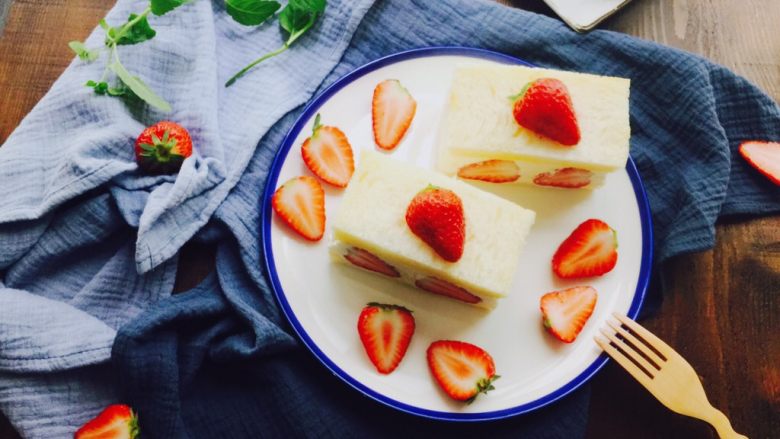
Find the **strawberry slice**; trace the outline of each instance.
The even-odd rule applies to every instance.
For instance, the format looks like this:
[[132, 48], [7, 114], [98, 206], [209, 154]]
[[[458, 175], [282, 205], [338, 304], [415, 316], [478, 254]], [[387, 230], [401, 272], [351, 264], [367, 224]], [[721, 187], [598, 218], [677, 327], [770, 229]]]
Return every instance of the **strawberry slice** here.
[[375, 88], [372, 103], [372, 120], [374, 137], [377, 145], [384, 150], [392, 150], [397, 146], [409, 127], [416, 112], [416, 102], [409, 92], [404, 88], [398, 80], [389, 79], [379, 83]]
[[520, 169], [514, 161], [493, 159], [466, 165], [458, 170], [458, 177], [465, 179], [469, 179], [495, 183], [501, 183], [514, 182], [520, 178]]
[[405, 217], [407, 224], [412, 232], [433, 249], [440, 257], [449, 262], [456, 262], [462, 257], [465, 243], [465, 220], [462, 202], [459, 196], [450, 190], [430, 185], [417, 193], [408, 205]]
[[566, 86], [562, 81], [554, 78], [539, 78], [527, 84], [519, 94], [514, 103], [513, 114], [516, 122], [521, 126], [539, 135], [550, 139], [566, 146], [576, 145], [580, 140], [580, 131], [570, 95]]
[[338, 128], [331, 126], [324, 126], [320, 124], [320, 114], [316, 114], [311, 137], [307, 138], [302, 145], [301, 150], [303, 161], [311, 171], [325, 182], [338, 187], [346, 187], [354, 171], [354, 163], [353, 152], [345, 134]]
[[382, 274], [391, 277], [400, 277], [400, 273], [391, 265], [386, 262], [375, 255], [361, 248], [355, 247], [348, 247], [346, 255], [345, 253], [344, 258], [354, 265], [364, 269]]
[[534, 183], [541, 186], [548, 186], [564, 188], [580, 188], [589, 185], [591, 181], [592, 172], [588, 170], [573, 167], [563, 168], [554, 170], [556, 171], [537, 174], [533, 180]]
[[449, 340], [440, 340], [432, 343], [427, 350], [427, 361], [434, 378], [441, 388], [453, 399], [469, 403], [473, 402], [480, 393], [485, 393], [494, 389], [493, 382], [500, 377], [495, 374], [495, 366], [492, 357], [480, 347], [465, 342]]
[[618, 258], [617, 249], [618, 245], [616, 233], [609, 225], [599, 219], [589, 219], [578, 226], [561, 244], [554, 255], [552, 261], [552, 269], [560, 278], [582, 278], [602, 275], [612, 270], [615, 266]]
[[426, 291], [458, 300], [469, 303], [474, 304], [481, 302], [481, 298], [472, 294], [465, 289], [446, 281], [430, 276], [423, 278], [415, 281], [415, 286]]
[[277, 189], [272, 198], [272, 207], [282, 220], [295, 231], [308, 240], [317, 241], [323, 237], [325, 226], [325, 201], [323, 188], [315, 178], [308, 176], [299, 176], [289, 180]]
[[780, 185], [780, 142], [756, 141], [746, 141], [741, 144], [739, 148], [739, 152], [746, 161], [776, 185]]
[[597, 291], [589, 286], [578, 286], [559, 291], [548, 292], [540, 298], [540, 307], [543, 317], [543, 325], [553, 336], [566, 343], [570, 343], [574, 341], [593, 312], [597, 299]]
[[369, 358], [379, 373], [388, 374], [395, 370], [405, 355], [415, 329], [415, 321], [410, 311], [402, 306], [372, 303], [363, 308], [358, 320], [357, 329], [362, 343]]
[[110, 405], [105, 409], [96, 417], [77, 430], [74, 436], [75, 439], [132, 439], [137, 437], [139, 433], [138, 418], [127, 405]]

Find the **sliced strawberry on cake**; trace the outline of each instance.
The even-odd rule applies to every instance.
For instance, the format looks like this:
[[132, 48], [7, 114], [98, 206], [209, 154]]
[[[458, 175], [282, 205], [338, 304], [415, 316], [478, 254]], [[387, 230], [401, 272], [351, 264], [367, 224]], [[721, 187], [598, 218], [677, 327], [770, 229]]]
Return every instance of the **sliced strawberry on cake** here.
[[338, 128], [331, 126], [324, 126], [320, 124], [320, 114], [316, 114], [311, 137], [306, 139], [301, 148], [302, 158], [307, 167], [317, 176], [329, 184], [339, 187], [346, 187], [354, 171], [354, 161], [352, 149], [345, 134]]
[[618, 256], [617, 251], [618, 244], [616, 232], [606, 223], [597, 219], [589, 219], [578, 226], [561, 244], [552, 258], [552, 267], [557, 276], [568, 279], [573, 278], [582, 278], [600, 276], [612, 270], [616, 265]]
[[570, 95], [566, 86], [561, 80], [553, 78], [539, 78], [527, 84], [522, 91], [518, 94], [513, 107], [513, 114], [516, 122], [521, 126], [539, 135], [555, 141], [566, 146], [573, 146], [580, 142], [580, 131]]
[[473, 402], [480, 393], [487, 394], [487, 392], [494, 389], [493, 382], [500, 377], [496, 374], [494, 361], [486, 351], [475, 345], [461, 341], [447, 340], [441, 340], [432, 343], [427, 350], [427, 360], [429, 368], [435, 380], [444, 391], [453, 399], [469, 403]]
[[430, 185], [414, 197], [407, 208], [406, 215], [406, 221], [411, 231], [426, 243], [440, 256], [448, 262], [457, 262], [463, 254], [465, 239], [465, 222], [462, 201], [453, 191]]
[[476, 180], [494, 183], [505, 183], [517, 181], [520, 177], [520, 169], [514, 161], [493, 159], [470, 164], [460, 168], [457, 174], [459, 178]]
[[568, 344], [575, 340], [594, 310], [598, 296], [596, 290], [589, 286], [578, 286], [560, 291], [549, 292], [540, 298], [540, 307], [543, 318], [543, 324], [547, 331], [560, 340]]
[[379, 83], [374, 90], [372, 104], [372, 122], [375, 141], [378, 146], [385, 150], [393, 150], [400, 142], [411, 124], [416, 111], [416, 102], [407, 89], [403, 87], [397, 79], [389, 79]]
[[308, 176], [299, 176], [289, 180], [277, 189], [271, 200], [273, 209], [286, 224], [307, 240], [316, 241], [320, 240], [324, 234], [325, 224], [325, 196], [323, 188], [315, 178]]
[[402, 306], [376, 303], [371, 302], [363, 309], [358, 320], [357, 328], [360, 339], [370, 360], [381, 374], [388, 374], [395, 370], [405, 355], [415, 330], [415, 321], [410, 310]]
[[586, 169], [571, 167], [557, 169], [554, 171], [537, 174], [533, 180], [534, 184], [541, 186], [546, 186], [573, 189], [585, 187], [590, 184], [593, 173]]

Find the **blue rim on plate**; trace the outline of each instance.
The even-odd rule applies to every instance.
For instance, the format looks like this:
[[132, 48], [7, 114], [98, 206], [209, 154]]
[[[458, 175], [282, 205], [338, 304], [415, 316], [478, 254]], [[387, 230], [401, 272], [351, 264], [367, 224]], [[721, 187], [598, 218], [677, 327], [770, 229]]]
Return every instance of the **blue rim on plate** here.
[[[419, 408], [387, 397], [369, 388], [345, 372], [321, 351], [304, 329], [289, 305], [276, 271], [271, 238], [271, 199], [275, 190], [281, 168], [295, 140], [307, 122], [330, 97], [355, 80], [373, 71], [391, 64], [416, 58], [440, 56], [462, 56], [485, 59], [508, 64], [534, 66], [526, 61], [501, 53], [482, 49], [452, 46], [441, 46], [414, 49], [389, 55], [364, 65], [340, 78], [307, 105], [285, 138], [273, 161], [262, 198], [262, 217], [261, 232], [266, 269], [276, 298], [292, 327], [308, 349], [333, 373], [361, 393], [383, 404], [407, 413], [431, 419], [469, 422], [495, 420], [523, 414], [545, 406], [569, 394], [586, 382], [607, 362], [608, 356], [603, 353], [579, 375], [555, 391], [533, 401], [514, 407], [501, 410], [479, 413], [452, 413]], [[630, 318], [635, 319], [642, 305], [649, 282], [653, 251], [653, 240], [650, 210], [645, 190], [633, 160], [629, 157], [626, 167], [637, 200], [642, 230], [642, 253], [638, 284], [630, 307], [627, 314]]]

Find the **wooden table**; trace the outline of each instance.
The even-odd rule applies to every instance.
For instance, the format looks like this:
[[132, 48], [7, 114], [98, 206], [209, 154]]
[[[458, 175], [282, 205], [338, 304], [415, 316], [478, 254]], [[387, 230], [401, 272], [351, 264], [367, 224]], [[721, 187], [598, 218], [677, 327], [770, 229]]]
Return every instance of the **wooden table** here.
[[[643, 323], [684, 355], [701, 375], [711, 401], [729, 416], [736, 430], [753, 438], [780, 438], [780, 242], [780, 216], [756, 219], [738, 218], [721, 222], [717, 227], [717, 242], [714, 250], [677, 257], [662, 268], [669, 281], [663, 305], [655, 316]], [[691, 0], [636, 0], [600, 26], [701, 54], [736, 71], [759, 85], [776, 100], [780, 99], [780, 3], [776, 0], [711, 0], [707, 2]], [[0, 42], [0, 145], [73, 58], [66, 44], [69, 40], [83, 39], [110, 7], [109, 2], [94, 0], [42, 1], [13, 1]], [[594, 379], [588, 438], [683, 438], [716, 437], [705, 423], [670, 413], [611, 361]], [[503, 1], [512, 5], [550, 15], [551, 11], [539, 0]], [[183, 256], [190, 261], [205, 261], [202, 248], [186, 247]], [[0, 414], [0, 439], [19, 437]], [[180, 279], [178, 290], [192, 285], [198, 279]], [[0, 4], [0, 18], [6, 8]]]

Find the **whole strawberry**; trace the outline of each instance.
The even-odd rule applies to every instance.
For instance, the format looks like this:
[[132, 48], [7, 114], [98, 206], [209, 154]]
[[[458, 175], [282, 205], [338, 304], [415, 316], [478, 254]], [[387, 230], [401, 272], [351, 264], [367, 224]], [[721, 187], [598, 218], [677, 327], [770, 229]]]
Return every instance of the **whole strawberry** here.
[[139, 167], [147, 173], [154, 174], [164, 174], [178, 172], [184, 160], [192, 154], [192, 140], [187, 130], [175, 122], [167, 121], [161, 121], [147, 128], [140, 134], [135, 143], [135, 156]]
[[463, 254], [465, 239], [465, 224], [464, 213], [461, 199], [453, 191], [430, 185], [414, 197], [407, 208], [406, 221], [412, 232], [419, 237], [444, 259], [450, 262], [457, 262]]
[[74, 439], [135, 439], [139, 434], [138, 419], [132, 409], [126, 405], [118, 404], [108, 406], [97, 416], [89, 421], [75, 432]]
[[576, 145], [580, 140], [580, 132], [570, 95], [566, 86], [562, 81], [552, 78], [540, 78], [526, 85], [514, 102], [513, 113], [516, 122], [521, 126], [539, 135], [555, 141], [563, 145], [570, 146]]

